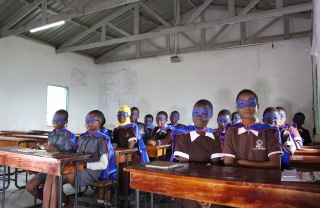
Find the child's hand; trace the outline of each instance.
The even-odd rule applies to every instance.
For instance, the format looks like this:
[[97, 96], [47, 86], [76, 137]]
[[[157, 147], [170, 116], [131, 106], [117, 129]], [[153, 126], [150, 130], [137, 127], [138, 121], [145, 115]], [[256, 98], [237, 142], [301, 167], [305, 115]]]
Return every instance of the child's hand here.
[[292, 126], [291, 125], [288, 129], [288, 131], [294, 135], [294, 137], [300, 137], [300, 134], [298, 130]]
[[148, 140], [147, 143], [148, 144], [152, 146], [156, 146], [156, 141], [152, 140]]

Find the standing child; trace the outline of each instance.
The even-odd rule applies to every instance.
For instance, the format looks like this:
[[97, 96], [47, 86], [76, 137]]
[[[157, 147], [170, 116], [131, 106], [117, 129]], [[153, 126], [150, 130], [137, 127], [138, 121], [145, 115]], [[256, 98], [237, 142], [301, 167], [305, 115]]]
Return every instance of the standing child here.
[[[110, 158], [109, 152], [113, 152], [112, 146], [106, 146], [106, 136], [99, 131], [102, 122], [104, 117], [102, 113], [97, 110], [95, 110], [88, 113], [85, 119], [85, 124], [87, 131], [86, 133], [80, 135], [75, 150], [76, 153], [91, 154], [91, 157], [86, 162], [83, 170], [78, 172], [78, 182], [79, 187], [89, 185], [93, 182], [97, 182], [103, 170], [105, 170], [108, 166]], [[57, 176], [49, 175], [48, 174], [44, 188], [44, 193], [43, 208], [50, 208], [57, 207], [58, 199], [59, 181]], [[75, 184], [75, 173], [70, 173], [63, 175], [63, 183]], [[70, 207], [74, 207], [74, 203], [63, 193], [63, 201], [66, 208]]]
[[304, 124], [305, 119], [305, 115], [303, 113], [299, 112], [294, 115], [293, 121], [297, 126], [297, 128], [303, 140], [303, 145], [312, 145], [312, 141], [309, 130], [306, 129], [301, 126]]
[[220, 139], [223, 146], [225, 133], [227, 126], [227, 125], [231, 123], [231, 112], [229, 110], [225, 109], [222, 109], [218, 114], [217, 120], [218, 128], [216, 133], [217, 135]]
[[131, 109], [130, 122], [133, 123], [137, 124], [139, 129], [140, 135], [143, 140], [144, 144], [145, 143], [147, 139], [146, 130], [146, 125], [144, 123], [138, 122], [139, 116], [139, 109], [136, 107], [132, 107]]
[[[58, 110], [54, 115], [52, 122], [54, 129], [51, 133], [48, 134], [48, 145], [43, 145], [46, 150], [49, 151], [72, 152], [73, 152], [74, 149], [76, 145], [76, 138], [74, 134], [65, 128], [65, 126], [68, 122], [68, 112], [65, 110]], [[47, 174], [43, 173], [37, 173], [34, 178], [27, 182], [26, 186], [26, 190], [32, 195], [37, 198], [41, 200], [43, 200], [43, 193], [39, 188], [39, 186], [45, 182]]]
[[178, 122], [180, 119], [180, 115], [178, 111], [173, 111], [172, 113], [171, 111], [170, 117], [170, 121], [171, 123], [167, 125], [170, 125], [176, 129], [182, 128], [186, 126], [183, 124], [178, 123]]
[[[207, 127], [209, 121], [212, 117], [213, 113], [213, 107], [210, 101], [202, 99], [196, 102], [193, 108], [192, 112], [192, 116], [194, 125], [190, 125], [185, 127], [181, 129], [174, 130], [172, 134], [173, 138], [175, 141], [174, 157], [183, 163], [193, 163], [206, 165], [209, 164], [213, 165], [217, 165], [219, 161], [222, 156], [221, 149], [221, 143], [220, 139], [214, 136], [215, 130]], [[211, 207], [210, 203], [195, 201], [184, 199], [179, 199], [179, 204], [181, 208], [189, 208]]]
[[236, 165], [255, 168], [280, 169], [281, 164], [280, 159], [282, 153], [281, 147], [279, 140], [275, 134], [278, 128], [265, 124], [260, 124], [258, 119], [256, 118], [256, 114], [259, 107], [258, 96], [252, 91], [248, 89], [240, 91], [236, 99], [237, 107], [236, 105], [237, 110], [242, 118], [242, 123], [232, 125], [227, 130], [225, 136], [225, 140], [223, 149], [224, 163], [226, 165], [232, 166]]
[[236, 111], [232, 113], [232, 117], [231, 121], [233, 121], [230, 123], [235, 124], [243, 122], [242, 121], [240, 114]]
[[152, 134], [153, 131], [156, 126], [154, 125], [153, 124], [153, 116], [151, 114], [147, 114], [144, 119], [145, 119], [146, 130], [147, 140], [149, 140], [151, 138]]

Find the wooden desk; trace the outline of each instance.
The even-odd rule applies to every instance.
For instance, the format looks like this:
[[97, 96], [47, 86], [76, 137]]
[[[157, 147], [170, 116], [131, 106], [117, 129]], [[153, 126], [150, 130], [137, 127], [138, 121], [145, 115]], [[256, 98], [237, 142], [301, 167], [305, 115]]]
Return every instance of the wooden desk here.
[[[130, 187], [136, 190], [136, 197], [139, 197], [139, 190], [143, 191], [161, 194], [179, 198], [183, 198], [237, 207], [317, 207], [319, 203], [320, 193], [320, 183], [303, 183], [281, 182], [281, 170], [267, 170], [261, 169], [241, 168], [187, 164], [183, 167], [167, 170], [147, 168], [142, 164], [141, 165], [133, 166], [124, 169], [130, 173]], [[136, 207], [139, 207], [139, 199], [136, 199]]]
[[171, 147], [171, 146], [169, 143], [168, 145], [164, 145], [156, 146], [146, 145], [146, 148], [149, 158], [153, 158], [158, 159], [160, 156], [165, 155], [166, 155], [166, 149]]
[[303, 146], [304, 149], [320, 149], [320, 145], [312, 145], [310, 146]]
[[29, 147], [32, 145], [29, 145], [37, 140], [34, 139], [19, 138], [13, 137], [6, 137], [0, 136], [0, 147], [15, 146], [25, 147]]
[[54, 130], [33, 130], [31, 131], [37, 133], [42, 134], [47, 134], [52, 132]]
[[[128, 162], [132, 160], [132, 154], [138, 150], [137, 148], [125, 148], [118, 147], [114, 148], [114, 150], [116, 158], [116, 161], [117, 167], [119, 163], [121, 163]], [[126, 157], [127, 154], [127, 159]]]
[[313, 156], [320, 156], [320, 149], [303, 149], [299, 150], [296, 150], [294, 153], [294, 155], [298, 155]]
[[39, 144], [46, 143], [48, 142], [48, 136], [46, 135], [29, 135], [15, 134], [11, 134], [13, 135], [9, 135], [17, 138], [23, 138], [34, 139], [36, 143], [41, 143]]
[[25, 131], [11, 130], [3, 130], [0, 132], [4, 132], [10, 134], [22, 134], [29, 135], [32, 134], [30, 135], [34, 134], [38, 134], [36, 132], [30, 131]]

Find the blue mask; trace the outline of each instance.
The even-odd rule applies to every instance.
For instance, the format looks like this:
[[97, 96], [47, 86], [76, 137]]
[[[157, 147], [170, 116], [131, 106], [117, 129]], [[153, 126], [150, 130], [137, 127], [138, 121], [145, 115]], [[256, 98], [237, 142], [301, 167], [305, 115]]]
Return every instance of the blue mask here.
[[237, 107], [240, 109], [242, 109], [246, 107], [256, 107], [257, 105], [257, 101], [255, 97], [253, 96], [251, 97], [247, 100], [246, 100], [239, 98], [237, 101]]
[[117, 116], [120, 117], [124, 117], [125, 119], [129, 117], [128, 113], [126, 112], [121, 111], [119, 112], [118, 112]]
[[86, 116], [85, 121], [86, 123], [90, 123], [91, 124], [95, 122], [97, 120], [93, 117], [95, 116]]
[[139, 112], [131, 112], [131, 116], [138, 117], [139, 116]]
[[264, 115], [263, 119], [266, 121], [276, 121], [278, 124], [280, 122], [280, 118], [281, 119], [279, 114], [276, 114], [268, 113]]
[[281, 119], [286, 119], [286, 113], [282, 112], [284, 113], [279, 113]]
[[192, 113], [192, 117], [195, 118], [198, 116], [202, 116], [204, 118], [209, 119], [211, 116], [211, 110], [208, 108], [206, 108], [202, 109], [202, 110], [196, 107], [194, 107]]
[[217, 121], [218, 125], [230, 123], [230, 118], [225, 118], [218, 116]]
[[232, 120], [239, 121], [242, 119], [240, 115], [239, 114], [235, 114], [232, 119]]
[[63, 116], [55, 115], [54, 114], [53, 121], [54, 122], [55, 122], [59, 124], [62, 124], [65, 120]]
[[160, 122], [164, 122], [168, 119], [166, 117], [162, 115], [163, 116], [157, 116], [156, 119], [157, 123], [159, 120]]
[[150, 125], [154, 122], [153, 121], [152, 119], [145, 119], [145, 124]]
[[170, 118], [173, 119], [174, 118], [175, 119], [179, 119], [179, 114], [171, 114]]

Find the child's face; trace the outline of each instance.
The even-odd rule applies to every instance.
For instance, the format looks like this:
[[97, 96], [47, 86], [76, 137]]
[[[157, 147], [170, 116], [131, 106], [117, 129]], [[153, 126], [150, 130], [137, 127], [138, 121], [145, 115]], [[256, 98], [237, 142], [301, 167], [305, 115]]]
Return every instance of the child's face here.
[[252, 94], [248, 93], [245, 92], [245, 93], [240, 94], [238, 101], [237, 99], [237, 104], [236, 108], [243, 120], [244, 119], [250, 119], [255, 118], [255, 116], [259, 107], [259, 105], [256, 101], [255, 103], [255, 99]]
[[95, 131], [100, 129], [100, 126], [102, 121], [98, 118], [97, 118], [95, 114], [89, 114], [91, 113], [87, 114], [85, 121], [86, 130], [89, 131]]
[[151, 126], [153, 122], [153, 119], [149, 117], [145, 118], [145, 125], [147, 126]]
[[193, 109], [192, 115], [193, 119], [193, 122], [196, 127], [201, 129], [206, 128], [209, 121], [212, 117], [213, 113], [212, 113], [209, 105], [200, 104], [196, 104]]
[[137, 110], [132, 110], [131, 113], [130, 117], [130, 121], [133, 123], [136, 123], [139, 117], [139, 111]]
[[300, 125], [304, 124], [305, 118], [301, 115], [295, 115], [293, 119], [293, 122], [299, 126], [302, 126]]
[[268, 124], [275, 126], [279, 126], [278, 125], [280, 122], [280, 116], [278, 112], [276, 111], [272, 111], [268, 112], [265, 114], [263, 120], [262, 118], [263, 123]]
[[158, 127], [162, 127], [166, 124], [167, 120], [166, 116], [163, 114], [157, 114], [156, 118], [156, 122], [158, 126]]
[[279, 124], [277, 125], [281, 126], [285, 124], [286, 120], [286, 115], [285, 111], [281, 110], [279, 110], [280, 120]]
[[218, 116], [217, 120], [218, 126], [220, 130], [225, 130], [227, 125], [227, 124], [231, 122], [230, 116], [228, 115], [221, 115], [219, 116]]
[[179, 118], [179, 114], [177, 113], [172, 113], [170, 116], [170, 122], [174, 124], [178, 122]]
[[52, 122], [54, 129], [57, 129], [64, 128], [64, 127], [68, 122], [68, 120], [66, 120], [63, 114], [60, 114], [56, 113], [53, 118]]
[[128, 113], [127, 113], [123, 111], [119, 111], [117, 115], [117, 116], [119, 123], [125, 123], [126, 120], [128, 116]]
[[240, 122], [242, 121], [241, 118], [240, 114], [236, 113], [234, 115], [233, 113], [232, 122], [231, 120], [232, 124], [242, 123]]

